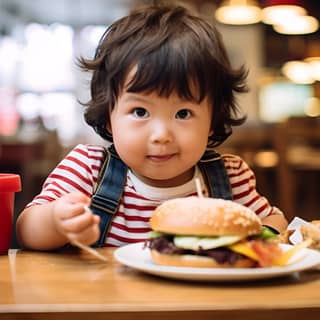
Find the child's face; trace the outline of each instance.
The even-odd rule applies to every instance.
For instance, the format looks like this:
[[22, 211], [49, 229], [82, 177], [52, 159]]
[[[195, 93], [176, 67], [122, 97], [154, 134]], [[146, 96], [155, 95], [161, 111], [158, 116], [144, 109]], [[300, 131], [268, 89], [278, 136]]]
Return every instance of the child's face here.
[[199, 160], [205, 151], [207, 145], [208, 137], [211, 133], [211, 107], [205, 98], [200, 104], [183, 100], [173, 93], [169, 98], [159, 97], [156, 93], [148, 94], [123, 92], [119, 97], [114, 109], [111, 114], [111, 128], [114, 144], [120, 157], [136, 175], [146, 183], [153, 186], [160, 187], [178, 186], [190, 180], [193, 176], [194, 166]]

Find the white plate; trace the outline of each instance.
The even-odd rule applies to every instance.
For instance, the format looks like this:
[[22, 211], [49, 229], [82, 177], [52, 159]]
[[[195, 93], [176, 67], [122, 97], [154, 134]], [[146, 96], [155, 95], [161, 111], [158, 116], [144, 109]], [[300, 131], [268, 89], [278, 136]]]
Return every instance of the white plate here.
[[[115, 250], [114, 255], [115, 259], [121, 263], [134, 269], [150, 274], [170, 278], [188, 280], [205, 281], [245, 281], [249, 280], [273, 278], [287, 275], [314, 267], [320, 264], [320, 252], [309, 249], [303, 249], [296, 254], [291, 260], [289, 265], [282, 267], [254, 268], [236, 268], [232, 269], [224, 268], [201, 268], [181, 267], [163, 266], [154, 264], [151, 259], [150, 250], [144, 247], [144, 243], [134, 243], [119, 248]], [[281, 245], [282, 249], [285, 251], [291, 248], [291, 245]]]

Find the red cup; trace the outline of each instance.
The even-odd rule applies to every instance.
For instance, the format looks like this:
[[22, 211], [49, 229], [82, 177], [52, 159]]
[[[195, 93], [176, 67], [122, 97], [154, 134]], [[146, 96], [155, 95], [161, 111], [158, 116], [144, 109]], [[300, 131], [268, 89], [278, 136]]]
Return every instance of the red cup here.
[[12, 232], [13, 222], [14, 202], [14, 198], [15, 192], [21, 191], [21, 180], [19, 175], [15, 174], [0, 174], [0, 255], [7, 254], [8, 250], [10, 247]]

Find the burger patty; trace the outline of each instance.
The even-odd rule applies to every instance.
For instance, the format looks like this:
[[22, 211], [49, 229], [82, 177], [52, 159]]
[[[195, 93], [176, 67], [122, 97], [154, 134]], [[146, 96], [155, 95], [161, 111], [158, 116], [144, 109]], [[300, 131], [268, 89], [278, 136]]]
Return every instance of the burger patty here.
[[173, 242], [173, 238], [162, 236], [164, 237], [160, 237], [154, 238], [147, 240], [146, 246], [151, 249], [163, 254], [171, 254], [184, 255], [188, 254], [209, 257], [213, 258], [217, 263], [222, 264], [227, 263], [232, 265], [238, 260], [246, 258], [247, 259], [249, 258], [239, 253], [234, 252], [226, 247], [221, 247], [212, 249], [204, 250], [200, 248], [198, 250], [184, 249], [177, 247]]

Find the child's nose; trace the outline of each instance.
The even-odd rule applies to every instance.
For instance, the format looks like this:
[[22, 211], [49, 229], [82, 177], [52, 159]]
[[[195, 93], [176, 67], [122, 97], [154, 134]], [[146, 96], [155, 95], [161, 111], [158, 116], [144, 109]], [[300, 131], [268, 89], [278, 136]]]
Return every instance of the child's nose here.
[[152, 143], [167, 143], [172, 141], [172, 133], [170, 128], [168, 124], [162, 122], [158, 122], [153, 124], [151, 132], [151, 139]]

